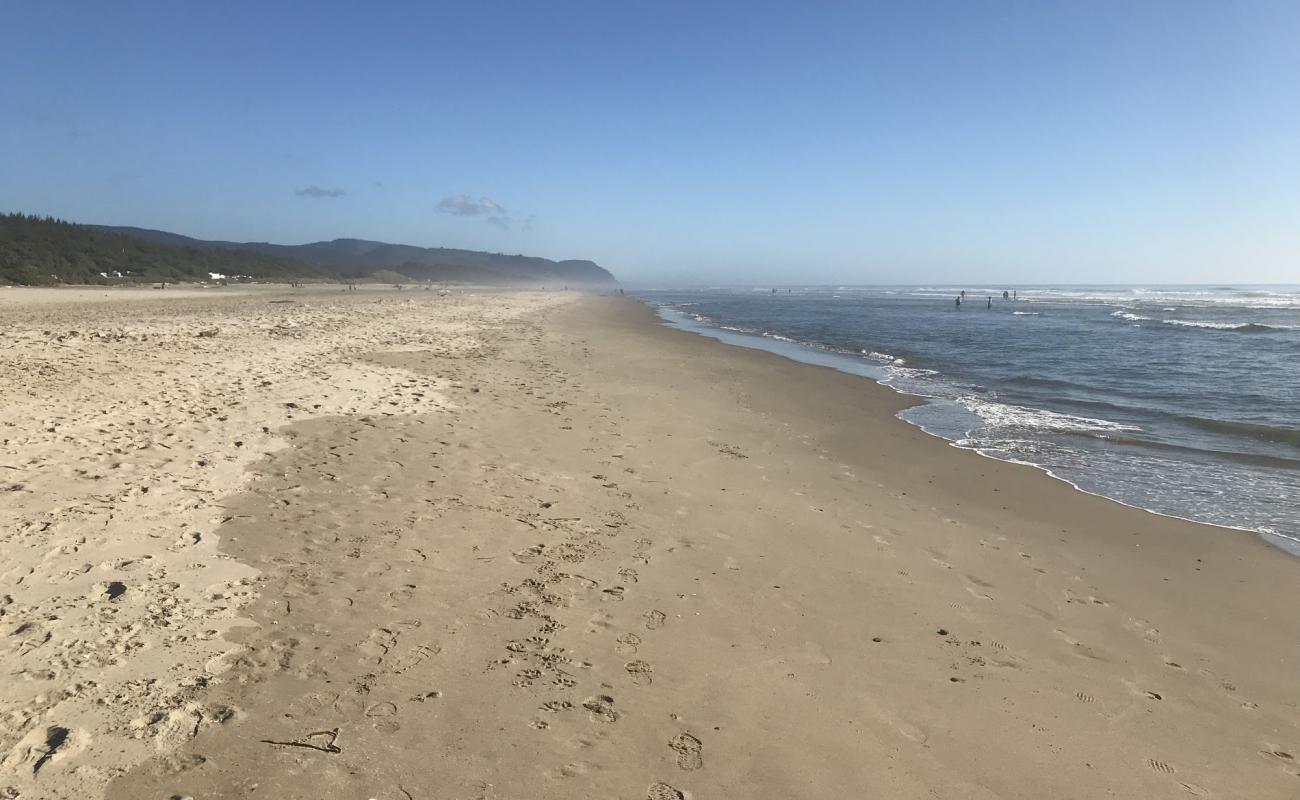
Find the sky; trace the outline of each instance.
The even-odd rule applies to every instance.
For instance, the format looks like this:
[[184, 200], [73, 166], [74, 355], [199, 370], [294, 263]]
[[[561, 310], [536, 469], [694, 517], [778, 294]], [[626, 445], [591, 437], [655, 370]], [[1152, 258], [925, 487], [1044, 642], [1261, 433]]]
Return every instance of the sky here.
[[202, 238], [297, 243], [345, 237], [595, 260], [629, 283], [666, 286], [693, 283], [1298, 283], [1300, 272], [1300, 2], [1279, 2], [893, 2], [887, 3], [563, 2], [81, 2], [0, 0], [0, 210], [50, 214], [75, 221], [159, 228]]

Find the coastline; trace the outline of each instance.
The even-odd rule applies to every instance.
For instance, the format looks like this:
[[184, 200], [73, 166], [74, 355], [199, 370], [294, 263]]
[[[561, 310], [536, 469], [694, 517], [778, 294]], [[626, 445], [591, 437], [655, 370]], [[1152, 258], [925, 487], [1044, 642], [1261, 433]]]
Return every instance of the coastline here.
[[[965, 452], [893, 416], [913, 399], [862, 378], [720, 343], [661, 325], [651, 309], [631, 299], [507, 294], [454, 302], [455, 319], [420, 299], [375, 335], [334, 356], [352, 375], [393, 377], [383, 402], [263, 420], [289, 445], [265, 450], [234, 494], [221, 498], [220, 557], [257, 572], [225, 658], [186, 699], [203, 710], [193, 736], [177, 736], [113, 784], [108, 796], [416, 798], [842, 796], [1028, 798], [1293, 796], [1300, 777], [1297, 664], [1299, 577], [1290, 558], [1257, 538], [1142, 512], [1077, 490], [1034, 469]], [[77, 770], [79, 754], [51, 760], [30, 784], [36, 797]], [[371, 317], [327, 320], [339, 342], [380, 321]], [[436, 402], [415, 403], [410, 383], [436, 393]], [[340, 384], [324, 373], [313, 386]]]
[[1034, 468], [1082, 493], [1093, 495], [1130, 508], [1163, 517], [1220, 528], [1226, 531], [1252, 534], [1292, 556], [1300, 557], [1300, 539], [1280, 532], [1198, 519], [1148, 507], [1099, 490], [1086, 488], [1077, 480], [1058, 473], [1051, 466], [998, 454], [947, 436], [929, 428], [919, 420], [906, 416], [906, 412], [935, 402], [952, 402], [943, 398], [898, 387], [890, 383], [890, 377], [879, 364], [863, 361], [849, 352], [825, 348], [779, 335], [753, 332], [727, 326], [698, 322], [679, 309], [642, 300], [666, 325], [713, 339], [730, 345], [763, 351], [801, 363], [826, 367], [867, 379], [917, 401], [898, 411], [898, 418], [958, 449], [973, 452], [990, 459]]

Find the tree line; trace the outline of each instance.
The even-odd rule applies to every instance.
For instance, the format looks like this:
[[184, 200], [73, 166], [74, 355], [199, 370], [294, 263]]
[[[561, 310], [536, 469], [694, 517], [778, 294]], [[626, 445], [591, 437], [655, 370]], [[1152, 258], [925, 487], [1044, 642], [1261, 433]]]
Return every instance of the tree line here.
[[210, 280], [210, 273], [218, 273], [232, 280], [320, 280], [329, 278], [313, 267], [298, 261], [243, 250], [201, 249], [164, 245], [48, 216], [12, 213], [0, 215], [0, 283], [27, 285], [86, 284]]

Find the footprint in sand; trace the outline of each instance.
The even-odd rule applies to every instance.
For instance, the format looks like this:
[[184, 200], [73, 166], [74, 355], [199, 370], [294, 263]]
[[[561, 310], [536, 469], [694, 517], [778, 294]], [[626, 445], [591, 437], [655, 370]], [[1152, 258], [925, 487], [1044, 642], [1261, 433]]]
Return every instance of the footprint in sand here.
[[382, 717], [391, 716], [397, 713], [397, 705], [388, 701], [381, 701], [373, 704], [366, 708], [365, 713], [366, 717]]
[[0, 764], [0, 768], [10, 771], [29, 770], [33, 776], [50, 763], [75, 755], [84, 749], [89, 739], [85, 732], [56, 725], [43, 728], [37, 728], [28, 733], [10, 752]]
[[396, 603], [403, 603], [410, 600], [416, 588], [415, 584], [404, 584], [396, 589], [388, 593], [389, 599]]
[[677, 754], [677, 764], [680, 769], [690, 771], [697, 770], [703, 766], [702, 753], [702, 742], [691, 734], [683, 732], [674, 737], [667, 745]]
[[1053, 632], [1068, 645], [1072, 648], [1075, 653], [1079, 655], [1090, 659], [1104, 662], [1110, 660], [1098, 653], [1087, 645], [1071, 636], [1064, 631], [1057, 629]]
[[1267, 758], [1289, 764], [1295, 764], [1296, 760], [1296, 756], [1289, 752], [1277, 746], [1266, 744], [1264, 749], [1260, 750], [1261, 755]]
[[1154, 759], [1148, 759], [1147, 762], [1148, 766], [1153, 770], [1165, 774], [1174, 774], [1176, 771], [1173, 766], [1165, 762]]
[[389, 628], [375, 628], [370, 632], [365, 640], [357, 645], [356, 650], [361, 653], [366, 661], [377, 664], [381, 662], [384, 658], [397, 643], [397, 635]]
[[636, 653], [642, 641], [640, 637], [632, 632], [619, 637], [616, 641], [616, 652], [622, 655], [631, 655]]
[[521, 564], [530, 564], [534, 562], [541, 556], [545, 549], [545, 544], [538, 544], [531, 547], [516, 551], [511, 556], [514, 561]]
[[661, 782], [656, 782], [647, 788], [646, 793], [646, 800], [684, 800], [684, 793], [665, 783]]
[[1126, 628], [1135, 633], [1136, 633], [1149, 642], [1156, 643], [1160, 642], [1161, 638], [1159, 629], [1154, 626], [1147, 620], [1140, 618], [1130, 618], [1124, 624]]
[[645, 627], [650, 630], [656, 630], [662, 627], [666, 620], [666, 615], [662, 612], [658, 610], [651, 610], [645, 614]]
[[607, 695], [597, 695], [584, 702], [582, 706], [588, 710], [593, 721], [612, 723], [618, 720], [618, 713], [613, 709], [614, 699]]
[[625, 669], [631, 677], [634, 684], [640, 686], [649, 686], [652, 682], [653, 667], [649, 663], [642, 660], [634, 660], [625, 664]]

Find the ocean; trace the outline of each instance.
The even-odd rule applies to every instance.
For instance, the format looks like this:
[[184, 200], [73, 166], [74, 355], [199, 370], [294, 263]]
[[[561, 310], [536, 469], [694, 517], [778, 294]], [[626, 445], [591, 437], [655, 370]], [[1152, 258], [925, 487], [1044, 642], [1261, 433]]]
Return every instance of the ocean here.
[[[1083, 490], [1155, 512], [1253, 532], [1300, 556], [1300, 286], [840, 287], [637, 290], [671, 324], [737, 345], [755, 347], [864, 376], [925, 401], [899, 417], [955, 444], [994, 458], [1033, 465]], [[953, 302], [964, 287], [967, 299], [958, 311]], [[1003, 290], [1016, 293], [1016, 299], [1002, 299]]]

